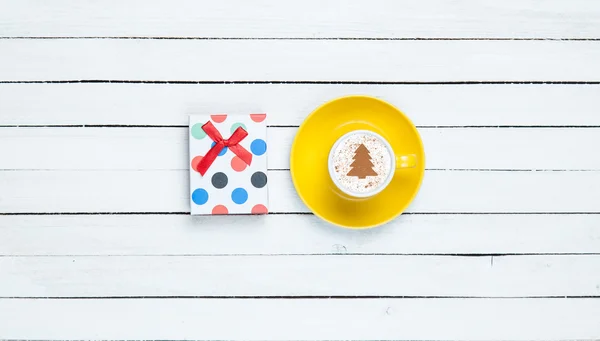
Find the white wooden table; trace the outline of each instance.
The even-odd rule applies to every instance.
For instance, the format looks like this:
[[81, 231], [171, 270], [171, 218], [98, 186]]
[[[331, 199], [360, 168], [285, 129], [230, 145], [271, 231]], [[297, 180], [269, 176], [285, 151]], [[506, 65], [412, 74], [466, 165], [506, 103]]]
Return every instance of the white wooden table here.
[[[600, 339], [600, 3], [586, 0], [424, 1], [309, 0], [299, 1], [17, 1], [0, 0], [0, 339], [396, 339], [449, 340]], [[392, 102], [413, 119], [424, 139], [428, 166], [421, 192], [406, 214], [385, 226], [367, 231], [349, 231], [330, 226], [311, 215], [296, 195], [290, 179], [288, 158], [291, 141], [300, 122], [320, 103], [347, 94], [367, 94]], [[269, 188], [271, 215], [265, 216], [189, 217], [186, 124], [189, 113], [265, 112], [269, 113]]]

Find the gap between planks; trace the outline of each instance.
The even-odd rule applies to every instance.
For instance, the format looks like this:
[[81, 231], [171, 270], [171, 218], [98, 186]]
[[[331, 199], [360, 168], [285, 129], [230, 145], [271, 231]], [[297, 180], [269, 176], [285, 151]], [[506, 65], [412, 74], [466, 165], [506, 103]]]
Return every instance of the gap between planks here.
[[82, 36], [78, 37], [70, 36], [6, 36], [0, 38], [0, 40], [8, 40], [12, 39], [25, 40], [29, 39], [38, 40], [92, 40], [96, 39], [101, 40], [293, 40], [339, 40], [362, 41], [600, 41], [600, 38], [571, 38], [567, 37], [549, 38], [523, 37], [517, 37], [513, 38], [507, 37], [492, 37], [488, 38], [468, 37], [416, 37], [412, 38], [408, 37], [195, 37], [141, 36], [132, 36], [128, 37], [122, 36]]
[[[3, 125], [0, 125], [0, 128], [189, 128], [189, 125], [150, 125], [128, 124], [11, 124], [7, 124]], [[538, 129], [542, 128], [553, 129], [564, 129], [562, 128], [577, 129], [600, 128], [600, 125], [416, 125], [415, 127], [419, 129], [456, 129], [467, 128], [471, 129], [475, 128], [486, 129], [504, 129], [508, 128], [527, 129]], [[267, 125], [268, 128], [299, 128], [299, 125], [285, 125], [278, 124], [274, 125]]]
[[345, 300], [361, 300], [384, 299], [410, 300], [421, 299], [456, 299], [479, 300], [518, 300], [522, 299], [533, 300], [562, 299], [600, 299], [600, 295], [562, 295], [540, 296], [504, 296], [500, 297], [492, 296], [425, 296], [407, 295], [403, 296], [391, 295], [347, 295], [297, 296], [256, 296], [234, 295], [232, 296], [46, 296], [48, 297], [40, 296], [0, 296], [0, 300], [129, 300], [144, 300], [148, 299], [165, 300], [171, 299], [186, 300], [320, 300], [324, 299]]
[[493, 257], [531, 256], [600, 256], [600, 253], [594, 252], [587, 252], [551, 253], [545, 252], [533, 253], [529, 252], [519, 253], [352, 253], [339, 251], [339, 253], [266, 253], [262, 254], [258, 253], [213, 254], [106, 254], [102, 255], [96, 254], [29, 254], [25, 255], [21, 254], [0, 254], [0, 257], [8, 257], [25, 258], [30, 257], [34, 258], [39, 257], [268, 257], [315, 256], [423, 256], [456, 257], [490, 257], [492, 265]]
[[[0, 212], [0, 216], [95, 216], [133, 216], [137, 215], [178, 216], [190, 216], [190, 211], [170, 212], [153, 211], [151, 212], [138, 211], [134, 212], [121, 212], [117, 211], [109, 212], [83, 212], [76, 211], [72, 212]], [[413, 215], [491, 215], [534, 215], [591, 215], [593, 216], [600, 215], [600, 212], [589, 211], [589, 212], [584, 211], [578, 212], [562, 211], [552, 212], [547, 212], [404, 212], [401, 214], [406, 216]], [[270, 212], [266, 215], [294, 215], [298, 216], [303, 215], [315, 215], [311, 212]], [[244, 216], [243, 213], [237, 216]]]
[[308, 85], [599, 85], [600, 81], [560, 80], [503, 80], [478, 81], [474, 80], [454, 81], [385, 81], [351, 80], [243, 80], [152, 80], [134, 80], [112, 79], [84, 79], [76, 80], [70, 79], [68, 80], [0, 80], [0, 84], [100, 84], [104, 83], [111, 84], [162, 84], [185, 85], [259, 85], [264, 84], [271, 85], [289, 85], [293, 84]]

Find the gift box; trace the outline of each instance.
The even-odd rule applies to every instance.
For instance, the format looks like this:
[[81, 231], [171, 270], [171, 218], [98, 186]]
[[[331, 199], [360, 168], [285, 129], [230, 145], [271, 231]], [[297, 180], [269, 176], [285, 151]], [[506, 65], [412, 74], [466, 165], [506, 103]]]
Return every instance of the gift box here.
[[267, 164], [266, 114], [232, 115], [219, 114], [221, 115], [191, 115], [189, 123], [190, 192], [191, 214], [196, 215], [225, 214], [264, 214], [268, 213]]

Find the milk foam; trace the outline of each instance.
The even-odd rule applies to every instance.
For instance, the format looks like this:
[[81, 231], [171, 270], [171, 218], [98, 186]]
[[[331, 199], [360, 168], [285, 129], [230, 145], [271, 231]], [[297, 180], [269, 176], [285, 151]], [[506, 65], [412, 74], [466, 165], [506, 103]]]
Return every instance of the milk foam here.
[[359, 132], [348, 136], [341, 141], [333, 152], [332, 163], [333, 176], [335, 176], [339, 185], [351, 193], [355, 193], [363, 195], [377, 191], [381, 186], [385, 184], [392, 167], [392, 156], [386, 145], [376, 136], [369, 134]]

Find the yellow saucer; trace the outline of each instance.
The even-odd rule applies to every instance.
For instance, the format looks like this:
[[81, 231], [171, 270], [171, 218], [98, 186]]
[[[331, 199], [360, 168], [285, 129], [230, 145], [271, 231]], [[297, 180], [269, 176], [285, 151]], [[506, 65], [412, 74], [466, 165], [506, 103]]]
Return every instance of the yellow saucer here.
[[[308, 208], [321, 218], [338, 226], [357, 229], [374, 227], [386, 223], [401, 214], [416, 196], [423, 178], [425, 166], [424, 150], [418, 131], [409, 119], [400, 111], [387, 102], [368, 96], [347, 96], [325, 103], [308, 116], [298, 130], [291, 148], [290, 167], [293, 182], [299, 196]], [[335, 186], [328, 173], [328, 153], [338, 138], [352, 130], [371, 130], [383, 136], [390, 144], [396, 155], [414, 154], [417, 158], [417, 167], [407, 169], [398, 169], [389, 185], [380, 193], [368, 198], [356, 199], [347, 197]]]

